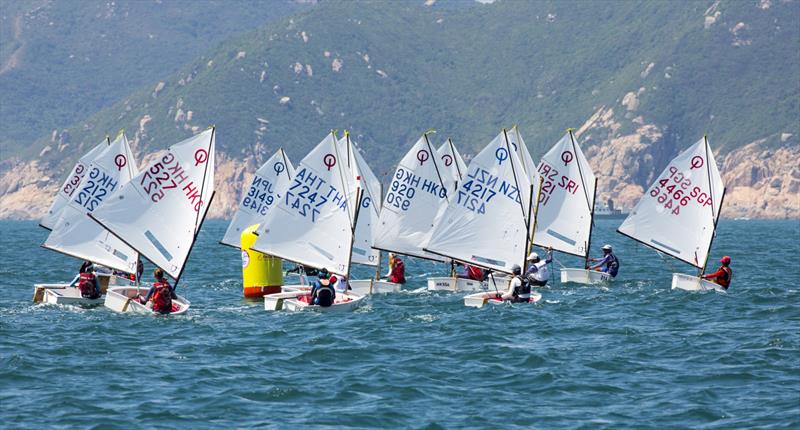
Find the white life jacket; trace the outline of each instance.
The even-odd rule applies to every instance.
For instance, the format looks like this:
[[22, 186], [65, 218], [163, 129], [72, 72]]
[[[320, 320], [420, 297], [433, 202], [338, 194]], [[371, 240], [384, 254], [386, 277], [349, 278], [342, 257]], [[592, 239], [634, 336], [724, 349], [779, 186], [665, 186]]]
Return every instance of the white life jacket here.
[[537, 272], [532, 273], [533, 278], [541, 282], [545, 282], [550, 278], [549, 269], [546, 260], [542, 260], [537, 263], [533, 264], [537, 268]]

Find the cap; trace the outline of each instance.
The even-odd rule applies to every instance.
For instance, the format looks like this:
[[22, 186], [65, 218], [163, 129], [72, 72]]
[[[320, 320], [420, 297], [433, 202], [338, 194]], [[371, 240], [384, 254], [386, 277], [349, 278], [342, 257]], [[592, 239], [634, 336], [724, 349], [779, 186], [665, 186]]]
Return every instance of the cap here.
[[516, 274], [520, 274], [521, 272], [521, 268], [518, 264], [514, 264], [512, 267], [512, 273]]
[[731, 262], [731, 258], [728, 256], [723, 256], [720, 261], [720, 263], [725, 264], [730, 264]]
[[535, 252], [531, 252], [528, 256], [527, 258], [528, 260], [539, 259], [539, 257], [537, 253]]
[[602, 248], [602, 250], [606, 250], [610, 251], [612, 250], [612, 246], [608, 244], [605, 244]]
[[331, 275], [333, 276], [330, 276], [329, 281], [331, 283], [336, 283], [337, 281], [337, 277], [335, 275]]

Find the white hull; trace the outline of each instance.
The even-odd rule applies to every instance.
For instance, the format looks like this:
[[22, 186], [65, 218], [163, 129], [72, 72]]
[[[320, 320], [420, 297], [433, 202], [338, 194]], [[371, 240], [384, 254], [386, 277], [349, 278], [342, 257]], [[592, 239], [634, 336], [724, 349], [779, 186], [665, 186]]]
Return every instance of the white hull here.
[[34, 301], [48, 304], [63, 305], [85, 306], [85, 307], [102, 305], [104, 300], [104, 295], [96, 299], [91, 299], [83, 297], [79, 288], [75, 287], [70, 287], [69, 284], [35, 284]]
[[694, 276], [681, 273], [673, 273], [672, 284], [672, 289], [679, 289], [689, 291], [708, 291], [727, 292], [724, 288], [717, 284]]
[[[104, 306], [116, 312], [123, 313], [159, 314], [151, 310], [151, 305], [144, 305], [134, 300], [138, 296], [145, 296], [150, 288], [144, 287], [112, 287], [107, 291]], [[170, 315], [176, 315], [185, 313], [190, 308], [190, 302], [180, 295], [173, 299], [173, 304], [179, 308], [175, 311], [170, 313]]]
[[[486, 305], [499, 305], [507, 302], [497, 298], [499, 293], [493, 292], [484, 292], [482, 293], [477, 293], [465, 296], [464, 299], [464, 306], [471, 307], [480, 308]], [[534, 303], [539, 301], [543, 296], [539, 293], [531, 291], [530, 300], [528, 303]], [[524, 301], [519, 303], [524, 304]]]
[[507, 288], [507, 283], [509, 279], [505, 277], [494, 278], [494, 283], [491, 278], [486, 281], [478, 281], [469, 279], [449, 277], [435, 277], [433, 278], [428, 278], [428, 282], [427, 287], [428, 291], [441, 291], [460, 292], [483, 291], [494, 291], [496, 286], [497, 290], [503, 290]]
[[401, 289], [401, 284], [394, 283], [383, 280], [367, 279], [362, 280], [351, 280], [349, 284], [351, 288], [348, 293], [356, 295], [364, 295], [399, 292]]
[[609, 280], [614, 279], [607, 273], [590, 270], [575, 268], [563, 268], [560, 273], [561, 279], [561, 283], [574, 283], [590, 285], [611, 281]]
[[[82, 297], [80, 290], [76, 287], [72, 287], [67, 283], [59, 283], [55, 284], [34, 284], [33, 303], [42, 303], [62, 305], [91, 306], [98, 306], [103, 304], [104, 300], [104, 295], [97, 299], [90, 299]], [[105, 286], [135, 286], [134, 282], [127, 279], [112, 275], [98, 274], [101, 285], [101, 291], [105, 291]]]
[[335, 303], [328, 307], [323, 307], [316, 305], [310, 305], [297, 299], [301, 296], [308, 295], [308, 291], [295, 291], [264, 295], [264, 306], [266, 311], [278, 311], [282, 310], [293, 311], [343, 312], [349, 312], [354, 310], [361, 306], [365, 297], [352, 294], [337, 293]]

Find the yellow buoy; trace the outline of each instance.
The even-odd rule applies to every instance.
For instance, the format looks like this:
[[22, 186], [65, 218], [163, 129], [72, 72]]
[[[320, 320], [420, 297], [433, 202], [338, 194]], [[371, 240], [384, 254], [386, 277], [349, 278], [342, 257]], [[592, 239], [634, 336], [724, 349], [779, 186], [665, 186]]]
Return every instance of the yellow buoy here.
[[255, 233], [260, 224], [256, 224], [250, 226], [243, 231], [240, 238], [242, 263], [243, 285], [244, 298], [259, 298], [266, 294], [276, 293], [281, 291], [281, 287], [283, 283], [282, 259], [254, 251], [250, 249], [255, 243], [258, 235]]

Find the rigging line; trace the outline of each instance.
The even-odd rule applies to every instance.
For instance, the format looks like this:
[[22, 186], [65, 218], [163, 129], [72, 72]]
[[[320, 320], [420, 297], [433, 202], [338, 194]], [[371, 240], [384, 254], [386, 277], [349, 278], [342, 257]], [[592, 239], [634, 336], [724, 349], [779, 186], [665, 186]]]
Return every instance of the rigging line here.
[[580, 177], [583, 188], [583, 192], [587, 206], [591, 211], [594, 203], [590, 204], [586, 186], [583, 173], [581, 168], [580, 161], [577, 156], [577, 147], [572, 131], [572, 129], [568, 129], [568, 134], [569, 134], [573, 150], [575, 160], [578, 167]]
[[461, 172], [459, 163], [457, 161], [456, 152], [451, 138], [448, 138], [449, 147], [451, 152], [451, 157], [453, 158], [453, 162], [456, 166], [456, 168], [458, 176], [458, 181], [456, 182], [460, 182], [463, 178], [463, 173]]
[[[435, 152], [433, 151], [426, 132], [423, 135], [427, 145], [429, 153], [431, 154], [430, 158], [432, 159], [441, 187], [447, 191], [443, 183], [442, 177], [435, 159], [439, 156], [438, 155], [434, 156]], [[449, 204], [449, 197], [447, 192], [444, 197]]]
[[[512, 170], [512, 174], [514, 178], [515, 184], [516, 187], [520, 196], [522, 194], [517, 177], [516, 170], [513, 163], [512, 154], [507, 134], [507, 131], [504, 127], [502, 130], [503, 132], [506, 149], [508, 152]], [[525, 215], [525, 209], [521, 197], [519, 205], [522, 212], [523, 218], [525, 222], [526, 230], [529, 227], [530, 221], [529, 217]], [[513, 154], [516, 155], [516, 150]]]

